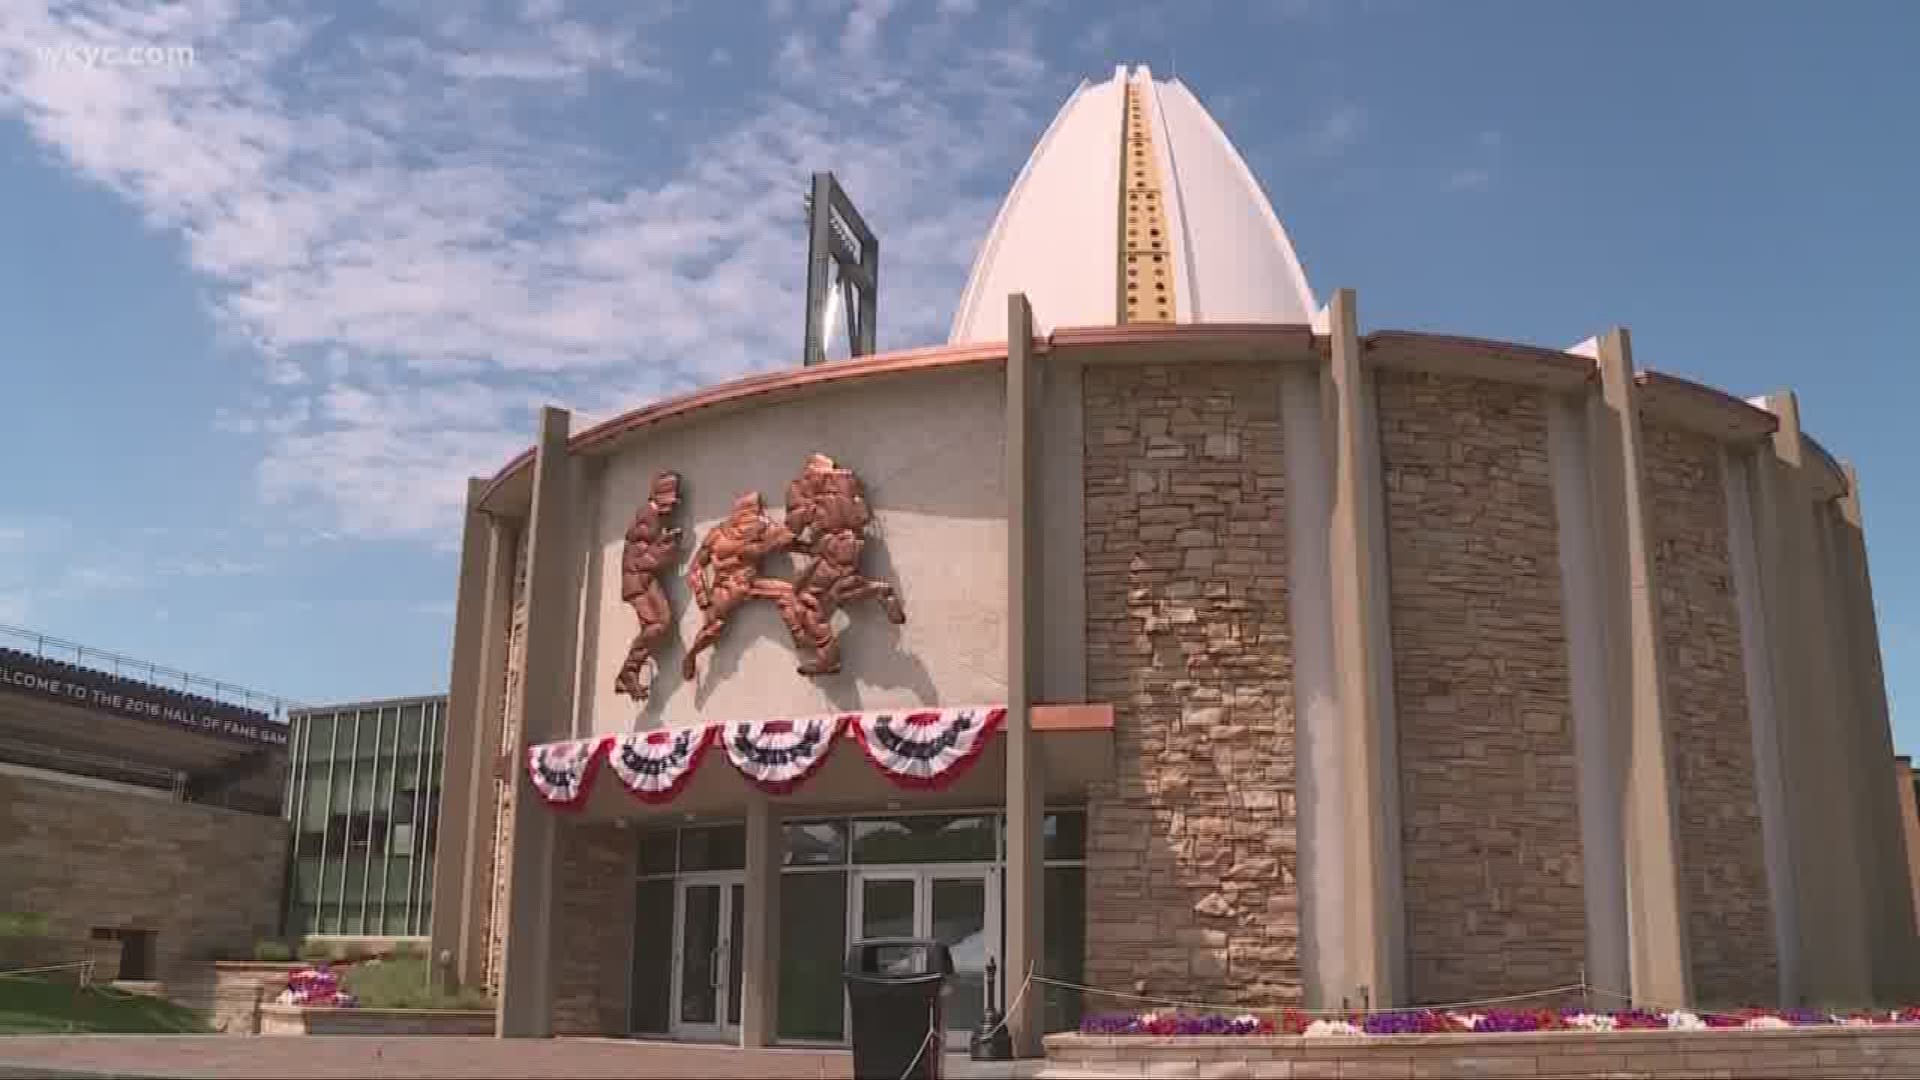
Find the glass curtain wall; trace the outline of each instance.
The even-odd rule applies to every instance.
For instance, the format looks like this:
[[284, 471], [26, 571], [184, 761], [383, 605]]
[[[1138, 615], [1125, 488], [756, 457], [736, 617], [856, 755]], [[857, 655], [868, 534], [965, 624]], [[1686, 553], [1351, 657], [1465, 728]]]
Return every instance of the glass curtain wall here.
[[286, 922], [288, 935], [424, 936], [428, 929], [446, 706], [445, 695], [298, 711], [291, 714], [288, 816], [293, 828]]

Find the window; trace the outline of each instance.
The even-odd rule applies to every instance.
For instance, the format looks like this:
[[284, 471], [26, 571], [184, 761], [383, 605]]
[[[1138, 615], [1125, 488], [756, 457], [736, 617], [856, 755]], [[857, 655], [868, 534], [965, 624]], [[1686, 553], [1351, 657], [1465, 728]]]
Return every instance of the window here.
[[860, 863], [908, 863], [970, 861], [990, 862], [996, 858], [996, 827], [1000, 815], [927, 815], [856, 820], [853, 824], [853, 861]]
[[349, 851], [359, 852], [371, 847], [373, 854], [385, 853], [388, 833], [388, 820], [386, 814], [332, 814], [328, 821], [326, 839], [329, 855]]
[[679, 868], [681, 872], [693, 872], [707, 870], [739, 870], [745, 867], [745, 825], [734, 824], [686, 828], [679, 832]]
[[783, 827], [783, 848], [782, 865], [787, 866], [805, 866], [838, 865], [847, 862], [848, 844], [846, 823], [840, 821], [791, 822]]

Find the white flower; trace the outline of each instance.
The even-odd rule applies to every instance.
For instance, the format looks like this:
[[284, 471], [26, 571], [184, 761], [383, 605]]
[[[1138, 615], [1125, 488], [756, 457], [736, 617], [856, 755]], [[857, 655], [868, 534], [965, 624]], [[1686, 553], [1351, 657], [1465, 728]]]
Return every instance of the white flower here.
[[1469, 1030], [1474, 1028], [1485, 1019], [1484, 1014], [1460, 1013], [1448, 1013], [1449, 1018]]
[[1364, 1031], [1350, 1022], [1343, 1020], [1316, 1019], [1306, 1028], [1303, 1034], [1308, 1037], [1329, 1036], [1357, 1036], [1364, 1035]]
[[1703, 1030], [1707, 1026], [1701, 1018], [1692, 1012], [1682, 1010], [1662, 1014], [1668, 1028], [1674, 1030]]
[[1610, 1031], [1616, 1028], [1616, 1020], [1612, 1015], [1580, 1013], [1567, 1018], [1567, 1023], [1572, 1027], [1582, 1030], [1591, 1031]]
[[1756, 1029], [1779, 1029], [1793, 1027], [1791, 1023], [1780, 1017], [1769, 1015], [1751, 1017], [1742, 1024], [1743, 1028]]

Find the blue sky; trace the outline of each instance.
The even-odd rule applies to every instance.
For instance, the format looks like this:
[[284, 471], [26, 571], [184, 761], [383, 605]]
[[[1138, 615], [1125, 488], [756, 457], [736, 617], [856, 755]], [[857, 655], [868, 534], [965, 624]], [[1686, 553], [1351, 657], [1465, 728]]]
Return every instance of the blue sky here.
[[[1207, 102], [1267, 186], [1319, 293], [1357, 288], [1364, 328], [1421, 328], [1565, 346], [1617, 323], [1633, 328], [1639, 362], [1748, 394], [1795, 387], [1811, 430], [1860, 469], [1899, 746], [1920, 751], [1920, 521], [1908, 409], [1920, 387], [1909, 317], [1920, 294], [1920, 141], [1911, 137], [1920, 8], [1906, 3], [1594, 5], [1304, 0], [1258, 4], [825, 0], [451, 4], [9, 3], [0, 6], [0, 291], [8, 422], [0, 427], [0, 620], [314, 702], [443, 689], [464, 477], [490, 473], [531, 437], [534, 409], [550, 400], [599, 418], [696, 385], [791, 362], [799, 338], [805, 174], [834, 167], [883, 239], [882, 347], [940, 341], [984, 226], [1031, 144], [1077, 80], [1134, 61], [1177, 72]], [[74, 46], [191, 46], [192, 63], [84, 64]]]

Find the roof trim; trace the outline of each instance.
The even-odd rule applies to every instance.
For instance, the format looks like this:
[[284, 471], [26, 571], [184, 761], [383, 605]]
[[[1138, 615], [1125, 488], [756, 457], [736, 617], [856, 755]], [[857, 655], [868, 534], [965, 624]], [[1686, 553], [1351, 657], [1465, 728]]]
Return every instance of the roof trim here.
[[[636, 430], [719, 407], [743, 404], [765, 396], [871, 378], [1005, 360], [1007, 348], [1003, 341], [935, 346], [768, 372], [710, 386], [681, 396], [660, 400], [606, 421], [571, 436], [568, 441], [569, 453], [602, 452]], [[515, 456], [487, 484], [475, 505], [483, 512], [498, 512], [501, 508], [491, 505], [499, 491], [533, 464], [534, 451], [531, 447]]]
[[1779, 427], [1778, 417], [1728, 392], [1684, 377], [1650, 369], [1636, 372], [1634, 380], [1642, 407], [1648, 412], [1685, 429], [1733, 443], [1756, 442], [1770, 437]]
[[1362, 354], [1370, 363], [1384, 368], [1539, 385], [1560, 389], [1572, 389], [1590, 384], [1598, 375], [1594, 363], [1560, 349], [1471, 337], [1386, 329], [1362, 336]]

